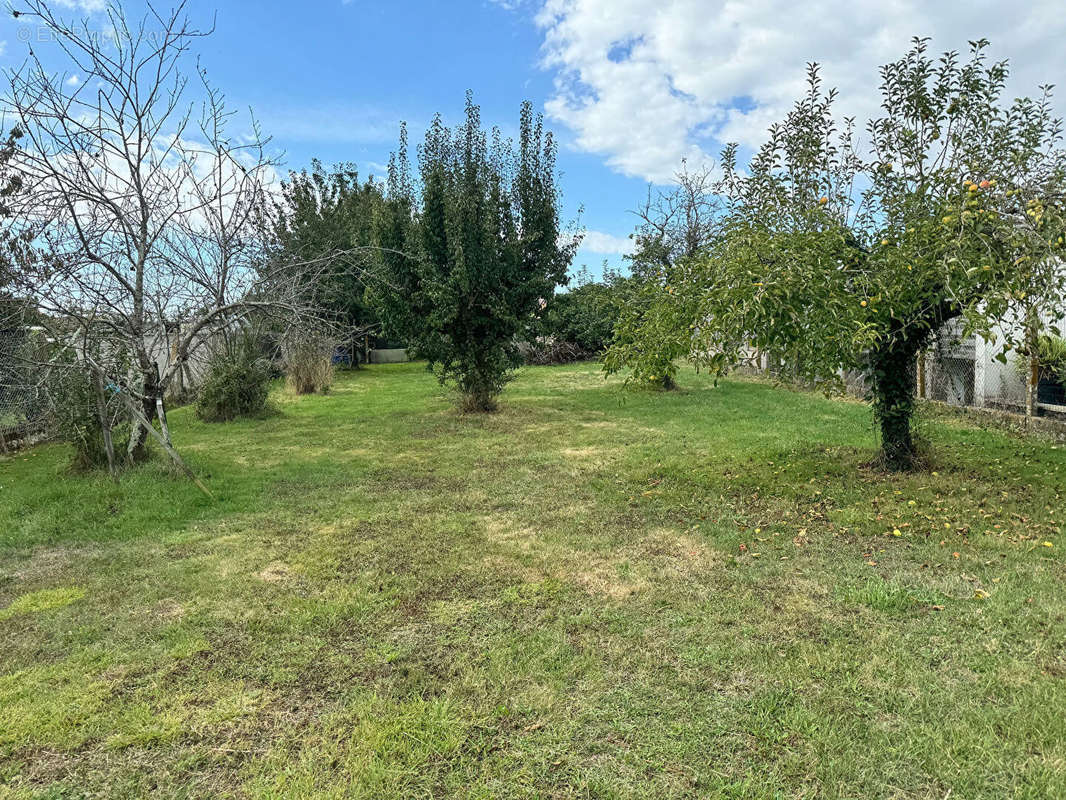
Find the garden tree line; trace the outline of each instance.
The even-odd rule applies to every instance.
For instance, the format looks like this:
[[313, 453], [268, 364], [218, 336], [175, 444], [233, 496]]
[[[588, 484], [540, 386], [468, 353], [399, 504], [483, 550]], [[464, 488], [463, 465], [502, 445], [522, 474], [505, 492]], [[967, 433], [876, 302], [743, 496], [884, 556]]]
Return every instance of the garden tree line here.
[[266, 226], [272, 249], [294, 259], [333, 254], [332, 265], [312, 292], [315, 302], [362, 331], [381, 323], [389, 335], [403, 340], [414, 353], [428, 361], [441, 382], [455, 385], [467, 411], [492, 411], [501, 389], [522, 360], [520, 342], [536, 329], [538, 315], [563, 283], [580, 239], [561, 230], [554, 140], [528, 102], [520, 107], [518, 143], [505, 139], [498, 129], [483, 130], [479, 108], [468, 93], [463, 123], [447, 128], [439, 114], [433, 120], [417, 153], [417, 177], [409, 159], [406, 127], [401, 128], [399, 149], [391, 156], [386, 183], [360, 182], [354, 170], [344, 166], [327, 175], [317, 163], [311, 173], [290, 174]]
[[633, 279], [605, 266], [602, 280], [594, 280], [587, 267], [581, 267], [571, 279], [567, 291], [557, 293], [549, 299], [525, 343], [525, 361], [532, 364], [557, 364], [583, 360], [595, 360], [602, 356], [612, 340], [621, 309], [624, 289]]
[[24, 0], [14, 10], [16, 16], [48, 33], [42, 53], [31, 50], [22, 66], [8, 72], [3, 108], [14, 124], [12, 145], [4, 150], [4, 167], [17, 176], [4, 196], [5, 326], [23, 327], [29, 319], [42, 328], [25, 356], [53, 400], [55, 419], [65, 419], [81, 456], [90, 461], [105, 457], [111, 471], [146, 458], [151, 435], [179, 466], [186, 468], [170, 440], [165, 404], [167, 395], [198, 351], [262, 318], [274, 319], [280, 326], [307, 325], [319, 315], [305, 288], [317, 282], [317, 262], [276, 261], [265, 249], [256, 225], [275, 162], [255, 121], [232, 134], [233, 115], [203, 69], [187, 67], [192, 44], [207, 34], [191, 25], [181, 5], [165, 16], [150, 8], [142, 20], [129, 20], [117, 4], [106, 8], [108, 38], [62, 17], [44, 0]]
[[361, 336], [379, 330], [379, 315], [368, 299], [368, 281], [377, 263], [378, 220], [384, 212], [383, 186], [370, 178], [361, 181], [355, 165], [346, 162], [328, 170], [318, 160], [314, 160], [309, 171], [292, 172], [262, 209], [259, 221], [271, 262], [298, 264], [320, 259], [324, 262], [318, 280], [307, 287], [310, 302], [328, 312], [349, 337]]
[[1049, 86], [1036, 98], [1002, 102], [1008, 64], [986, 62], [986, 41], [973, 42], [966, 61], [950, 51], [936, 60], [927, 54], [928, 40], [916, 39], [909, 53], [881, 69], [882, 115], [866, 124], [866, 145], [859, 145], [852, 121], [838, 122], [832, 110], [836, 92], [823, 90], [816, 65], [810, 68], [808, 92], [782, 122], [775, 125], [744, 171], [738, 169], [736, 145], [723, 152], [723, 176], [714, 189], [723, 202], [716, 233], [701, 251], [664, 268], [659, 280], [647, 283], [651, 296], [632, 335], [620, 337], [605, 361], [609, 370], [661, 371], [663, 359], [684, 355], [720, 374], [743, 360], [753, 348], [787, 362], [794, 374], [830, 389], [839, 386], [845, 369], [864, 374], [881, 431], [883, 462], [891, 469], [911, 468], [918, 457], [910, 423], [915, 405], [915, 358], [946, 322], [961, 318], [966, 331], [992, 340], [998, 330], [1003, 348], [1033, 349], [1040, 313], [1062, 305], [1066, 287], [1062, 266], [1066, 156], [1061, 146], [1061, 122], [1052, 115]]
[[[328, 258], [319, 283], [310, 288], [315, 303], [335, 319], [348, 337], [371, 333], [404, 341], [411, 353], [426, 357], [435, 345], [427, 338], [452, 335], [447, 327], [435, 325], [431, 312], [439, 297], [459, 297], [455, 292], [430, 294], [434, 285], [440, 288], [451, 268], [430, 270], [421, 210], [423, 201], [422, 165], [416, 182], [409, 159], [406, 126], [401, 127], [399, 148], [391, 157], [386, 181], [359, 180], [357, 169], [346, 163], [328, 169], [315, 160], [310, 171], [291, 172], [260, 220], [269, 249], [280, 259]], [[594, 281], [585, 267], [578, 271], [568, 291], [554, 291], [568, 281], [556, 271], [553, 281], [535, 278], [513, 319], [518, 327], [504, 328], [497, 342], [528, 362], [547, 363], [599, 358], [612, 339], [619, 314], [643, 276], [645, 258], [633, 256], [633, 277], [605, 269], [602, 281]], [[571, 234], [563, 234], [566, 246], [545, 249], [545, 257], [569, 264], [576, 241]], [[558, 210], [546, 192], [544, 217], [552, 221], [540, 238], [545, 242], [558, 235]], [[483, 307], [489, 313], [511, 313], [497, 302], [498, 288], [493, 291], [491, 307]], [[470, 281], [479, 288], [492, 286], [485, 275]], [[538, 124], [528, 106], [522, 109], [530, 125]], [[478, 349], [479, 337], [466, 339], [466, 348]], [[536, 306], [530, 306], [528, 295], [536, 289]], [[467, 325], [461, 316], [455, 316], [455, 325]], [[506, 146], [497, 136], [493, 146]], [[555, 182], [549, 170], [545, 180]], [[444, 128], [430, 130], [434, 136]], [[502, 195], [497, 202], [510, 202]]]
[[[248, 333], [267, 329], [285, 344], [286, 358], [309, 348], [311, 368], [292, 380], [318, 388], [327, 385], [333, 339], [302, 336], [308, 331], [372, 331], [382, 319], [429, 361], [443, 382], [455, 382], [468, 409], [488, 410], [519, 360], [518, 343], [565, 278], [579, 239], [560, 230], [554, 141], [528, 103], [521, 107], [518, 142], [482, 129], [477, 105], [468, 97], [465, 121], [449, 129], [438, 116], [418, 151], [417, 177], [411, 174], [404, 132], [386, 183], [363, 181], [349, 164], [328, 171], [318, 163], [272, 188], [277, 163], [255, 121], [233, 134], [233, 115], [203, 69], [185, 67], [194, 42], [208, 33], [192, 27], [181, 5], [165, 16], [150, 8], [143, 19], [131, 22], [117, 4], [105, 9], [114, 37], [103, 38], [57, 14], [46, 0], [24, 0], [15, 14], [47, 31], [55, 46], [11, 72], [3, 104], [15, 124], [0, 154], [2, 175], [4, 324], [24, 330], [30, 318], [44, 327], [26, 353], [48, 390], [84, 465], [106, 462], [112, 472], [146, 457], [151, 436], [184, 468], [170, 438], [165, 402], [195, 358], [211, 360], [199, 411], [205, 419], [226, 419], [261, 409], [270, 371]], [[68, 71], [54, 71], [57, 58]]]
[[203, 69], [185, 70], [186, 53], [200, 36], [181, 9], [131, 24], [116, 6], [107, 11], [115, 36], [105, 41], [55, 15], [44, 0], [23, 0], [18, 12], [50, 31], [80, 83], [48, 70], [36, 54], [10, 75], [4, 104], [15, 124], [0, 147], [0, 287], [6, 324], [40, 323], [50, 343], [39, 365], [67, 406], [84, 454], [105, 454], [110, 469], [145, 458], [150, 435], [181, 465], [168, 433], [165, 397], [198, 351], [214, 351], [199, 408], [203, 418], [222, 420], [261, 410], [273, 371], [251, 332], [269, 330], [302, 366], [288, 377], [303, 392], [328, 386], [333, 338], [307, 332], [388, 333], [426, 359], [441, 382], [456, 386], [466, 410], [489, 411], [523, 357], [537, 361], [602, 355], [607, 372], [629, 369], [636, 382], [670, 389], [682, 358], [721, 375], [757, 351], [788, 365], [793, 375], [833, 390], [848, 370], [864, 375], [881, 429], [883, 463], [894, 469], [913, 467], [918, 451], [911, 430], [917, 357], [947, 321], [961, 319], [966, 331], [1033, 355], [1049, 350], [1040, 322], [1066, 298], [1063, 252], [1065, 157], [1047, 86], [1038, 98], [1003, 102], [1007, 63], [987, 63], [985, 41], [973, 42], [968, 60], [950, 52], [933, 59], [925, 39], [881, 72], [882, 113], [859, 135], [852, 120], [840, 120], [813, 64], [807, 92], [741, 170], [735, 144], [723, 150], [721, 176], [683, 166], [674, 188], [649, 195], [640, 207], [628, 277], [610, 273], [560, 293], [581, 238], [561, 225], [556, 143], [528, 102], [521, 105], [517, 142], [482, 126], [479, 108], [468, 93], [463, 122], [450, 128], [436, 115], [412, 160], [404, 125], [385, 180], [363, 179], [349, 163], [328, 170], [318, 162], [272, 186], [276, 163], [255, 121], [241, 135], [231, 134], [232, 114]]
[[[672, 187], [658, 190], [649, 189], [646, 197], [633, 212], [639, 222], [631, 237], [633, 250], [623, 257], [629, 266], [625, 273], [604, 266], [602, 281], [593, 281], [586, 267], [579, 270], [569, 291], [556, 293], [542, 314], [531, 345], [533, 360], [550, 363], [581, 358], [603, 358], [609, 372], [631, 367], [630, 381], [672, 389], [678, 361], [689, 354], [689, 336], [685, 327], [669, 323], [664, 312], [685, 313], [676, 305], [675, 274], [708, 248], [722, 232], [721, 199], [716, 193], [716, 185], [709, 167], [689, 168], [684, 161]], [[665, 294], [673, 303], [667, 308], [660, 308], [660, 299]]]
[[610, 345], [603, 356], [606, 370], [613, 373], [629, 366], [631, 382], [666, 389], [674, 389], [678, 362], [689, 354], [691, 316], [680, 302], [676, 287], [685, 283], [685, 276], [693, 260], [704, 254], [720, 236], [722, 227], [722, 202], [710, 169], [706, 167], [690, 169], [684, 161], [672, 187], [655, 193], [649, 188], [647, 197], [635, 212], [639, 221], [635, 232], [633, 253], [627, 256], [631, 273], [628, 280], [614, 280], [616, 315]]

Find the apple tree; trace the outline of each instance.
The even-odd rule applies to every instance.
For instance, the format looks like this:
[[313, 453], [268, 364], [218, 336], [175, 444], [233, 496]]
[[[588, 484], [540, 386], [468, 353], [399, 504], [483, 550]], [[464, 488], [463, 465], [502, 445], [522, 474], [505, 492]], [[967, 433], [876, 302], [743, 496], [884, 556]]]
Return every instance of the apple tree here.
[[649, 186], [647, 198], [634, 212], [639, 224], [631, 236], [635, 250], [625, 258], [630, 262], [630, 276], [616, 282], [616, 293], [622, 297], [616, 317], [611, 345], [604, 354], [604, 370], [608, 374], [629, 370], [628, 381], [635, 385], [666, 389], [675, 389], [678, 362], [687, 356], [690, 342], [688, 308], [682, 305], [678, 287], [684, 285], [692, 260], [706, 252], [722, 233], [721, 200], [717, 194], [712, 171], [707, 164], [693, 169], [684, 161], [670, 189], [653, 192]]
[[912, 469], [917, 457], [911, 422], [916, 399], [916, 357], [946, 322], [961, 318], [967, 332], [991, 339], [999, 329], [1004, 348], [1025, 346], [1027, 325], [1004, 325], [1020, 307], [1062, 304], [1066, 283], [1061, 265], [1066, 157], [1060, 145], [1061, 124], [1052, 113], [1049, 87], [1036, 99], [1001, 100], [1009, 70], [1006, 62], [988, 63], [985, 41], [972, 42], [968, 60], [950, 52], [936, 59], [927, 54], [927, 39], [916, 39], [907, 55], [881, 69], [882, 114], [866, 126], [866, 141], [860, 146], [853, 121], [834, 116], [835, 92], [823, 90], [816, 64], [809, 68], [809, 90], [782, 122], [770, 127], [768, 140], [742, 172], [737, 166], [737, 147], [725, 148], [720, 192], [726, 200], [724, 232], [709, 255], [690, 264], [684, 285], [676, 287], [689, 313], [690, 351], [696, 362], [721, 371], [737, 363], [750, 346], [788, 360], [796, 375], [830, 389], [840, 386], [845, 369], [863, 374], [882, 434], [882, 461], [888, 469]]

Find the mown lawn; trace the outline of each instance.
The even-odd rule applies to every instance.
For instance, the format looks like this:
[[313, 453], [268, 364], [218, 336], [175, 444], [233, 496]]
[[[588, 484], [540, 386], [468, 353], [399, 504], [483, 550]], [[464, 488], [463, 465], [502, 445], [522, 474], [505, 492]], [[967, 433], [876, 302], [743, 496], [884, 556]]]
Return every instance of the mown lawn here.
[[668, 395], [624, 392], [589, 366], [523, 369], [495, 416], [460, 417], [420, 364], [344, 374], [330, 397], [276, 397], [279, 413], [265, 420], [208, 426], [183, 410], [172, 415], [177, 443], [217, 496], [213, 503], [159, 462], [126, 476], [122, 484], [65, 473], [66, 448], [52, 445], [0, 462], [0, 797], [411, 797], [1066, 798], [1066, 539], [1063, 535], [1066, 449], [946, 422], [928, 427], [940, 460], [932, 472], [891, 478], [864, 468], [876, 445], [867, 407], [740, 380], [719, 384], [687, 373], [682, 391]]

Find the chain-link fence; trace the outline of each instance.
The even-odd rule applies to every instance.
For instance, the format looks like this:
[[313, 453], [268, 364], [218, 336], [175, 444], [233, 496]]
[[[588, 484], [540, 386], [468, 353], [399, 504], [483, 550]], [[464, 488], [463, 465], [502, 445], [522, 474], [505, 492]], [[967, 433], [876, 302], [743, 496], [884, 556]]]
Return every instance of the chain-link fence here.
[[[1066, 369], [1037, 364], [1035, 369], [1028, 355], [1015, 349], [1006, 350], [1001, 343], [985, 341], [981, 336], [965, 335], [961, 321], [955, 321], [939, 331], [931, 346], [922, 353], [915, 366], [918, 398], [962, 408], [981, 409], [1032, 418], [1039, 417], [1054, 425], [1066, 424], [1066, 373]], [[791, 383], [796, 372], [786, 360], [751, 351], [743, 361], [740, 370], [745, 373], [766, 375]], [[867, 397], [869, 393], [865, 377], [861, 372], [847, 372], [842, 376], [847, 393], [857, 397]]]
[[917, 367], [918, 396], [960, 407], [975, 406], [982, 393], [978, 388], [976, 373], [976, 340], [972, 337], [964, 337], [959, 324], [948, 324], [937, 334], [932, 346], [919, 356]]
[[[97, 413], [94, 397], [88, 400], [73, 395], [66, 375], [75, 367], [58, 358], [56, 349], [42, 328], [0, 328], [0, 454], [12, 452], [66, 430], [63, 421], [84, 411], [80, 403], [91, 402], [89, 413]], [[208, 370], [217, 332], [208, 332], [194, 339], [179, 370], [170, 375], [166, 398], [169, 406], [191, 401]], [[161, 375], [166, 373], [177, 357], [177, 339], [181, 329], [175, 326], [167, 332], [166, 338], [154, 333], [146, 342], [146, 350], [156, 363]], [[124, 383], [119, 377], [127, 371], [114, 347], [105, 344], [95, 358], [109, 363], [106, 382]]]
[[1006, 351], [999, 345], [974, 336], [964, 336], [960, 324], [946, 326], [939, 333], [932, 347], [923, 354], [918, 363], [918, 392], [920, 397], [954, 406], [994, 410], [1022, 415], [1066, 419], [1066, 400], [1063, 389], [1063, 378], [1053, 369], [1037, 365], [1035, 370], [1028, 355], [1016, 350]]
[[40, 439], [46, 431], [46, 395], [34, 365], [34, 332], [26, 329], [0, 330], [0, 452], [9, 452]]

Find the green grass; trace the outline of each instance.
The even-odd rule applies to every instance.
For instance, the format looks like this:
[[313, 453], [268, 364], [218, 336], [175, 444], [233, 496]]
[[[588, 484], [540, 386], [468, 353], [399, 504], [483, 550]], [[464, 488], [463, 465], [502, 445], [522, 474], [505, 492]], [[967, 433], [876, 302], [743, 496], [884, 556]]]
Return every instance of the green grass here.
[[281, 413], [262, 420], [207, 426], [185, 409], [171, 415], [177, 445], [217, 496], [213, 502], [160, 461], [126, 475], [122, 483], [66, 473], [67, 448], [50, 445], [0, 461], [0, 797], [409, 797], [1066, 798], [1066, 598], [1062, 527], [1066, 450], [946, 420], [929, 427], [938, 460], [933, 472], [888, 477], [865, 468], [877, 445], [866, 406], [739, 380], [718, 384], [689, 374], [676, 394], [626, 393], [589, 366], [523, 369], [496, 415], [462, 418], [420, 365], [398, 365], [343, 375], [329, 397], [274, 396]]

